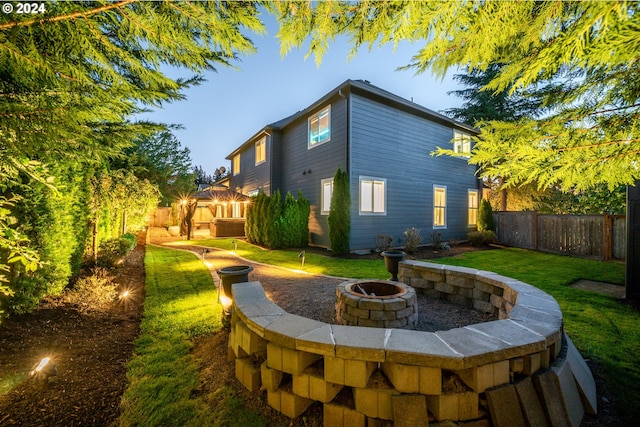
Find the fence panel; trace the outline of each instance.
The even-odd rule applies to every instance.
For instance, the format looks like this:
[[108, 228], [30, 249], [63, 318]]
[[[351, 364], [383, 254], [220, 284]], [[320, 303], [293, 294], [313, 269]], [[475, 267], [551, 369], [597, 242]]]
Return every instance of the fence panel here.
[[525, 211], [527, 212], [494, 212], [494, 218], [496, 226], [497, 242], [505, 245], [530, 249], [535, 249], [535, 243], [536, 239], [535, 232], [533, 225], [537, 216], [536, 212]]
[[626, 259], [626, 243], [627, 239], [626, 228], [626, 216], [614, 216], [612, 222], [613, 222], [612, 231], [612, 251], [613, 259]]
[[600, 215], [585, 215], [581, 216], [573, 215], [538, 215], [538, 250], [555, 253], [598, 259], [604, 259], [604, 217]]
[[626, 259], [626, 223], [625, 216], [583, 215], [540, 215], [535, 212], [495, 212], [494, 217], [496, 225], [497, 243], [505, 245], [581, 257], [599, 259]]

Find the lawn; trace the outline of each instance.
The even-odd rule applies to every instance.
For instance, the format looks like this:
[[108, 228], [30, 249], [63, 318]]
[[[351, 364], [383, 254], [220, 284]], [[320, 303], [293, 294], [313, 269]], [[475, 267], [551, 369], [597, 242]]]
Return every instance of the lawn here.
[[267, 425], [255, 414], [248, 413], [239, 400], [230, 393], [226, 384], [220, 384], [215, 397], [222, 402], [219, 408], [212, 408], [204, 399], [194, 392], [197, 388], [200, 366], [191, 353], [195, 338], [220, 331], [221, 326], [221, 306], [216, 304], [217, 296], [211, 275], [199, 258], [189, 252], [166, 249], [148, 245], [146, 249], [145, 264], [146, 277], [144, 315], [141, 325], [141, 333], [135, 345], [134, 355], [128, 366], [127, 378], [129, 385], [123, 397], [121, 407], [123, 411], [118, 423], [123, 426], [138, 425], [142, 419], [147, 426], [212, 426], [233, 425], [262, 426]]
[[[136, 356], [129, 366], [131, 387], [125, 395], [125, 412], [121, 421], [153, 418], [153, 424], [179, 420], [181, 424], [217, 425], [206, 412], [205, 404], [189, 397], [197, 374], [197, 367], [189, 355], [190, 344], [195, 336], [214, 332], [220, 328], [215, 310], [220, 308], [212, 303], [216, 297], [210, 274], [194, 254], [147, 246], [147, 297], [141, 335], [136, 348]], [[466, 253], [456, 257], [437, 259], [439, 263], [489, 270], [524, 281], [543, 290], [556, 298], [563, 312], [566, 330], [584, 357], [597, 362], [617, 400], [617, 405], [626, 420], [634, 420], [640, 416], [636, 403], [640, 396], [640, 313], [610, 297], [569, 287], [571, 283], [581, 278], [620, 284], [624, 283], [624, 264], [578, 259], [518, 249], [502, 249]], [[307, 253], [304, 271], [342, 277], [388, 278], [383, 260], [359, 260], [335, 258]], [[213, 239], [181, 243], [203, 245], [233, 251], [240, 256], [254, 261], [301, 270], [299, 251], [268, 251], [239, 240], [234, 243], [232, 239]], [[245, 416], [240, 402], [230, 400], [227, 417], [238, 420]], [[166, 368], [176, 372], [169, 379], [153, 373]], [[169, 396], [159, 392], [166, 386], [165, 381], [180, 382], [171, 386]], [[158, 402], [159, 395], [168, 401]], [[254, 425], [261, 425], [259, 417]]]
[[562, 309], [566, 331], [585, 359], [593, 359], [602, 367], [609, 386], [618, 400], [618, 407], [625, 418], [630, 421], [640, 417], [640, 410], [637, 404], [640, 394], [640, 312], [610, 297], [591, 292], [574, 289], [567, 286], [579, 279], [587, 279], [624, 285], [624, 264], [581, 259], [512, 248], [498, 250], [472, 252], [456, 257], [441, 259], [437, 261], [444, 264], [463, 266], [491, 271], [523, 281], [544, 290], [555, 298]]
[[295, 270], [302, 270], [311, 274], [321, 274], [338, 277], [355, 278], [371, 278], [388, 279], [389, 275], [384, 266], [384, 258], [356, 260], [325, 256], [305, 251], [305, 264], [302, 268], [301, 250], [267, 250], [238, 239], [210, 239], [208, 240], [186, 241], [173, 242], [174, 245], [187, 245], [194, 244], [222, 249], [235, 252], [239, 256], [257, 262], [289, 268]]
[[[640, 327], [640, 313], [610, 297], [591, 292], [574, 289], [567, 286], [579, 279], [586, 279], [624, 285], [624, 265], [620, 263], [596, 261], [512, 248], [497, 250], [470, 252], [459, 256], [428, 261], [492, 271], [523, 281], [539, 288], [553, 296], [559, 303], [563, 313], [566, 331], [585, 358], [595, 360], [603, 368], [605, 376], [618, 401], [618, 406], [626, 419], [631, 420], [640, 417], [640, 411], [636, 403], [640, 397]], [[382, 260], [357, 260], [326, 257], [315, 254], [306, 254], [305, 271], [341, 277], [364, 278], [389, 278]], [[210, 239], [194, 243], [234, 251], [240, 256], [259, 262], [278, 265], [294, 269], [300, 269], [299, 251], [274, 250], [269, 251], [238, 240], [233, 245], [233, 239]]]

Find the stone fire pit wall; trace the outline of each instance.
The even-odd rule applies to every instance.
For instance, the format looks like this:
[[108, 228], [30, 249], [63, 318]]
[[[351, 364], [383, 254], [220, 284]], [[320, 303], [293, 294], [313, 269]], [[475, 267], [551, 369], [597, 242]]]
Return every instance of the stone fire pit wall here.
[[229, 360], [235, 362], [236, 378], [251, 391], [266, 390], [268, 405], [291, 418], [299, 417], [315, 402], [322, 405], [324, 426], [364, 427], [380, 420], [392, 420], [396, 426], [420, 425], [448, 420], [454, 425], [495, 426], [532, 425], [579, 425], [585, 412], [596, 413], [595, 386], [591, 372], [563, 330], [562, 314], [555, 299], [536, 288], [513, 279], [488, 272], [406, 260], [400, 264], [399, 279], [417, 290], [498, 315], [500, 320], [432, 333], [412, 330], [333, 325], [287, 313], [267, 298], [259, 281], [233, 284], [234, 307], [229, 340]]

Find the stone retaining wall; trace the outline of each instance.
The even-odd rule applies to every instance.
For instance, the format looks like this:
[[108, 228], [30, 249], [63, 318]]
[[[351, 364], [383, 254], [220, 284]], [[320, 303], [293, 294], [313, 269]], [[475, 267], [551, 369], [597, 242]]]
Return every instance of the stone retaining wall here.
[[298, 417], [312, 404], [323, 405], [324, 426], [345, 426], [364, 427], [388, 420], [399, 426], [433, 425], [444, 420], [466, 426], [511, 426], [546, 421], [550, 424], [579, 425], [585, 410], [595, 413], [595, 388], [589, 369], [573, 346], [563, 344], [562, 314], [557, 303], [551, 296], [529, 285], [494, 273], [413, 261], [400, 263], [399, 279], [417, 290], [498, 315], [499, 320], [434, 333], [399, 329], [386, 329], [327, 324], [285, 312], [267, 298], [259, 281], [233, 284], [234, 307], [229, 342], [229, 359], [235, 362], [237, 379], [249, 390], [266, 390], [269, 406], [292, 418]]

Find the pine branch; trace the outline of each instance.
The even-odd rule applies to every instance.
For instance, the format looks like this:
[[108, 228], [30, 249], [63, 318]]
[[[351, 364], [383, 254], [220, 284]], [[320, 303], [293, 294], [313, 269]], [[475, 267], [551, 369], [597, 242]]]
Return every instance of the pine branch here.
[[62, 21], [70, 19], [83, 18], [99, 13], [123, 6], [141, 0], [124, 0], [117, 3], [111, 3], [91, 10], [75, 12], [67, 15], [62, 15], [50, 18], [42, 18], [25, 21], [12, 22], [0, 25], [0, 30], [4, 30], [19, 27], [25, 27], [37, 24]]

